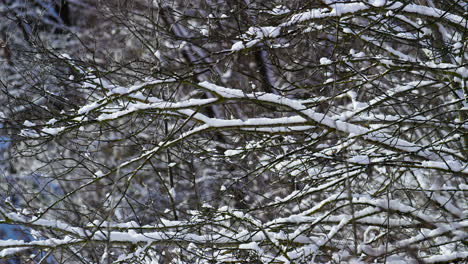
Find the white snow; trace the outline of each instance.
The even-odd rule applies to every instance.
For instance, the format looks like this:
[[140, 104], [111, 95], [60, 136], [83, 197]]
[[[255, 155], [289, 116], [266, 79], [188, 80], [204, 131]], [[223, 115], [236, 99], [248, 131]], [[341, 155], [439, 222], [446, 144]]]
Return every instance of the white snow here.
[[231, 150], [226, 150], [224, 153], [224, 155], [229, 157], [230, 156], [234, 156], [239, 154], [243, 152], [243, 150], [241, 149], [229, 149]]
[[87, 114], [91, 111], [94, 110], [102, 105], [102, 102], [94, 102], [87, 105], [81, 107], [77, 112], [79, 115], [83, 114]]
[[328, 65], [333, 63], [330, 59], [323, 57], [320, 59], [320, 64], [323, 65]]
[[231, 48], [231, 51], [238, 51], [246, 48], [243, 42], [244, 41], [239, 41], [235, 43], [234, 43]]
[[207, 36], [209, 35], [209, 30], [207, 29], [201, 29], [200, 32], [202, 35]]
[[257, 252], [261, 252], [262, 251], [257, 242], [249, 242], [251, 243], [241, 244], [239, 245], [239, 249], [246, 249], [253, 250]]
[[267, 38], [274, 38], [280, 35], [280, 27], [275, 27], [267, 26], [265, 27], [250, 27], [247, 32], [247, 34], [252, 35], [256, 38], [260, 39]]
[[280, 25], [283, 27], [287, 27], [310, 20], [322, 18], [331, 17], [341, 16], [345, 14], [351, 14], [363, 10], [370, 8], [363, 3], [335, 3], [332, 5], [333, 9], [332, 10], [324, 9], [312, 9], [305, 12], [294, 15], [286, 22]]
[[369, 0], [369, 4], [375, 7], [381, 7], [385, 5], [386, 5], [386, 0]]
[[24, 126], [28, 127], [32, 127], [36, 125], [35, 123], [28, 121], [30, 120], [25, 120], [23, 124]]
[[435, 255], [425, 258], [421, 259], [425, 262], [423, 263], [449, 263], [452, 261], [459, 260], [468, 259], [468, 251], [460, 251], [462, 252], [450, 253], [442, 255]]
[[290, 11], [286, 6], [280, 5], [278, 5], [274, 7], [271, 11], [267, 11], [267, 13], [274, 15], [281, 15], [289, 13]]
[[347, 160], [350, 162], [364, 165], [368, 165], [370, 162], [370, 160], [368, 156], [366, 155], [357, 155]]
[[464, 163], [460, 161], [450, 160], [446, 161], [424, 161], [422, 162], [422, 166], [429, 168], [435, 168], [444, 170], [448, 170], [454, 172], [460, 172], [467, 173], [468, 175], [468, 164]]
[[[287, 98], [277, 95], [265, 93], [261, 93], [247, 94], [240, 90], [231, 89], [219, 86], [205, 81], [198, 84], [199, 85], [226, 99], [248, 99], [265, 102], [285, 106], [300, 112], [310, 120], [320, 125], [350, 134], [360, 136], [364, 139], [374, 143], [386, 146], [389, 149], [394, 149], [399, 151], [408, 152], [421, 157], [426, 160], [441, 161], [440, 155], [425, 149], [424, 147], [379, 131], [374, 131], [368, 128], [331, 118], [324, 114], [313, 111], [302, 104], [298, 101]], [[237, 121], [239, 125], [244, 125], [249, 123], [257, 125], [261, 122], [265, 120], [269, 123], [273, 120], [278, 121], [278, 119], [263, 119], [252, 119], [245, 121]], [[210, 126], [221, 126], [225, 122], [231, 121], [217, 120], [211, 123], [207, 118], [204, 122], [210, 122]], [[296, 121], [303, 120], [303, 117], [291, 117], [284, 120]]]
[[453, 44], [452, 47], [456, 50], [461, 49], [463, 47], [463, 43], [459, 42], [457, 42]]
[[43, 128], [42, 131], [43, 132], [50, 135], [56, 135], [65, 130], [65, 127], [59, 127], [53, 128], [45, 127], [47, 128]]

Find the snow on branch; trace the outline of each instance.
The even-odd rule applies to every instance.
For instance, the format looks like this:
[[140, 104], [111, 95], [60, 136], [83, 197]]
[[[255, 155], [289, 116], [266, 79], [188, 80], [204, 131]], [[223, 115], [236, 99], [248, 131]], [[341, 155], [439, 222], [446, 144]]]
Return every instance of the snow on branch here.
[[239, 99], [250, 100], [260, 102], [269, 103], [280, 106], [285, 106], [292, 109], [302, 116], [303, 116], [319, 125], [330, 129], [349, 134], [359, 136], [367, 141], [385, 146], [389, 149], [392, 149], [413, 154], [425, 160], [443, 161], [445, 158], [426, 149], [426, 148], [404, 140], [393, 137], [382, 132], [376, 131], [346, 122], [332, 119], [324, 114], [316, 112], [308, 108], [296, 100], [289, 99], [278, 95], [264, 93], [246, 94], [239, 90], [231, 89], [223, 87], [207, 82], [203, 82], [198, 85], [212, 92], [218, 96], [225, 99]]

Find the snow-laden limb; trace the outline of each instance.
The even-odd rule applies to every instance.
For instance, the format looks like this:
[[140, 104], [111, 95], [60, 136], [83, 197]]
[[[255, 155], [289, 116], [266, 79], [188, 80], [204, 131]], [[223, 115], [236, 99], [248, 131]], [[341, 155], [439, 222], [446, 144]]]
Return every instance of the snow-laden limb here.
[[[180, 229], [181, 228], [193, 228], [203, 223], [202, 220], [184, 221], [177, 221], [165, 219], [160, 219], [161, 224], [153, 225], [144, 225], [142, 226], [133, 221], [124, 223], [119, 223], [103, 221], [95, 221], [94, 223], [90, 223], [82, 227], [76, 227], [64, 222], [53, 219], [52, 220], [34, 217], [30, 218], [17, 213], [8, 213], [6, 221], [0, 221], [0, 223], [4, 223], [21, 225], [36, 229], [50, 229], [67, 235], [73, 237], [80, 237], [85, 238], [93, 235], [97, 229], [104, 229], [112, 231], [124, 231], [133, 232], [139, 230], [144, 230], [149, 233], [156, 231], [161, 232]], [[22, 243], [16, 242], [19, 246]]]
[[[172, 110], [177, 113], [187, 117], [187, 120], [196, 120], [204, 124], [183, 133], [175, 139], [163, 142], [152, 149], [146, 151], [137, 157], [121, 163], [118, 168], [110, 172], [88, 182], [80, 186], [71, 192], [58, 199], [54, 204], [56, 204], [80, 190], [105, 178], [117, 171], [136, 163], [148, 159], [167, 148], [187, 138], [205, 131], [217, 128], [223, 128], [227, 129], [234, 128], [249, 130], [247, 129], [262, 129], [273, 130], [277, 127], [285, 131], [294, 132], [297, 125], [299, 129], [304, 128], [304, 124], [308, 123], [303, 117], [297, 116], [278, 118], [257, 118], [245, 120], [227, 120], [211, 118], [196, 111], [184, 108], [196, 106], [197, 107], [201, 106], [200, 102], [205, 102], [209, 104], [218, 99], [213, 99], [197, 100], [193, 99], [185, 103], [157, 103], [158, 106], [167, 104], [168, 108], [161, 106], [159, 110]], [[133, 107], [129, 110], [118, 111], [112, 114], [101, 115], [98, 119], [100, 121], [115, 119], [145, 108], [139, 104], [137, 104], [142, 107]], [[147, 107], [154, 108], [154, 105]], [[190, 103], [195, 102], [194, 105]]]
[[[349, 122], [356, 123], [361, 122], [365, 122], [373, 124], [386, 124], [398, 122], [403, 124], [436, 127], [441, 127], [453, 129], [463, 129], [468, 130], [468, 124], [458, 124], [436, 119], [436, 118], [420, 116], [413, 116], [403, 117], [392, 115], [375, 114], [369, 115], [370, 114], [361, 113], [357, 116], [351, 118], [347, 117], [350, 115], [354, 116], [356, 112], [347, 112], [346, 113], [336, 117], [336, 119], [340, 119], [344, 118], [349, 120]], [[447, 105], [451, 104], [454, 105], [462, 103], [463, 100], [454, 100], [453, 102], [449, 102]], [[361, 112], [361, 109], [357, 109]]]
[[[174, 83], [176, 80], [172, 78], [166, 79], [149, 79], [144, 82], [130, 86], [121, 86], [106, 84], [103, 88], [107, 91], [106, 96], [96, 101], [91, 102], [80, 107], [77, 111], [77, 115], [86, 115], [92, 112], [102, 108], [111, 102], [118, 99], [123, 97], [130, 96], [135, 99], [139, 99], [138, 95], [141, 90], [151, 88], [154, 86], [158, 85]], [[159, 102], [161, 99], [155, 98], [142, 97], [141, 99], [149, 100], [153, 102]]]
[[462, 27], [466, 27], [467, 19], [463, 17], [450, 13], [446, 11], [442, 10], [436, 8], [413, 4], [408, 4], [406, 5], [398, 2], [388, 8], [391, 9], [399, 9], [402, 7], [401, 11], [404, 12], [420, 15], [446, 20], [455, 25]]
[[[125, 231], [113, 230], [106, 230], [105, 226], [102, 227], [104, 232], [92, 231], [93, 227], [87, 230], [72, 234], [69, 232], [80, 228], [75, 227], [65, 226], [59, 224], [53, 225], [53, 221], [43, 220], [45, 228], [53, 228], [57, 232], [61, 232], [69, 234], [61, 238], [54, 238], [27, 242], [20, 240], [4, 240], [0, 245], [1, 248], [5, 248], [2, 252], [7, 256], [32, 247], [37, 247], [45, 249], [53, 249], [93, 242], [96, 243], [106, 243], [110, 240], [112, 243], [129, 244], [143, 244], [150, 245], [154, 243], [173, 244], [192, 244], [203, 245], [216, 244], [220, 246], [237, 246], [240, 248], [246, 247], [242, 245], [264, 242], [268, 239], [263, 233], [268, 233], [276, 239], [287, 241], [291, 240], [297, 243], [308, 243], [304, 236], [297, 236], [293, 237], [292, 235], [276, 236], [273, 232], [266, 230], [263, 232], [256, 231], [252, 236], [251, 231], [245, 230], [240, 230], [234, 233], [228, 229], [222, 230], [218, 230], [219, 235], [200, 235], [192, 233], [180, 228], [185, 228], [194, 223], [186, 222], [181, 222], [177, 225], [165, 227], [166, 231], [153, 231], [140, 233], [134, 232], [141, 229], [133, 229]], [[220, 209], [221, 215], [225, 215], [223, 221], [230, 219], [243, 219], [255, 222], [257, 220], [238, 211], [226, 211], [226, 209]], [[213, 222], [213, 228], [218, 229], [223, 226]], [[149, 229], [158, 229], [162, 227], [146, 227]], [[196, 225], [206, 224], [201, 222]], [[173, 229], [178, 231], [169, 231]], [[260, 229], [261, 223], [258, 224]], [[40, 226], [40, 222], [36, 227]]]
[[[316, 19], [321, 19], [331, 17], [337, 17], [345, 15], [350, 15], [373, 9], [374, 6], [359, 2], [355, 3], [331, 2], [329, 5], [330, 9], [326, 8], [320, 9], [313, 9], [294, 15], [286, 22], [280, 25], [284, 27], [293, 25]], [[465, 27], [466, 19], [464, 18], [436, 8], [413, 4], [405, 4], [398, 2], [394, 2], [390, 5], [379, 6], [378, 8], [384, 12], [396, 10], [409, 13], [437, 18], [441, 18], [449, 21], [454, 24]]]
[[136, 103], [128, 105], [125, 110], [122, 110], [113, 112], [105, 111], [106, 113], [101, 114], [97, 118], [98, 121], [106, 121], [119, 118], [139, 111], [160, 110], [174, 110], [188, 108], [198, 107], [202, 107], [213, 103], [217, 101], [214, 97], [209, 99], [190, 99], [186, 101], [174, 103], [160, 100], [160, 102], [147, 104], [145, 103]]
[[[24, 228], [26, 236], [0, 242], [0, 256], [11, 262], [48, 262], [49, 256], [66, 262], [167, 263], [374, 263], [459, 262], [466, 259], [467, 162], [466, 66], [464, 3], [441, 1], [344, 1], [326, 0], [319, 2], [300, 0], [279, 6], [272, 1], [218, 1], [215, 7], [196, 0], [187, 5], [179, 0], [169, 5], [164, 1], [134, 1], [123, 6], [110, 4], [98, 9], [91, 1], [79, 24], [70, 28], [81, 38], [71, 42], [72, 34], [45, 32], [42, 26], [35, 27], [44, 45], [29, 45], [35, 41], [19, 41], [22, 20], [8, 22], [0, 15], [0, 28], [16, 28], [4, 38], [0, 33], [0, 86], [1, 148], [0, 224]], [[88, 26], [86, 12], [91, 13], [97, 29]], [[34, 9], [18, 8], [24, 13], [36, 14]], [[82, 7], [76, 0], [72, 2], [74, 11]], [[28, 1], [13, 4], [28, 7]], [[10, 12], [0, 4], [0, 12]]]
[[84, 240], [75, 239], [66, 235], [63, 239], [58, 239], [54, 238], [42, 240], [38, 240], [29, 242], [26, 242], [22, 240], [12, 240], [14, 239], [4, 240], [0, 241], [0, 249], [5, 248], [0, 251], [0, 258], [6, 258], [15, 254], [17, 254], [32, 248], [48, 249], [52, 249], [71, 246], [78, 243], [84, 243]]
[[[280, 199], [276, 199], [276, 201], [268, 205], [271, 206], [280, 205], [281, 203], [290, 202], [304, 197], [311, 194], [326, 190], [331, 187], [336, 185], [346, 180], [359, 174], [361, 172], [357, 171], [355, 172], [351, 172], [346, 175], [335, 180], [330, 181], [322, 185], [313, 187], [309, 186], [304, 187], [303, 191], [295, 191], [287, 196]], [[305, 215], [314, 211], [314, 208], [320, 208], [329, 201], [326, 199], [317, 205], [313, 208], [306, 211]], [[322, 175], [325, 177], [330, 176], [328, 175]], [[330, 175], [335, 174], [340, 174], [338, 173], [334, 173]]]
[[[275, 38], [280, 36], [279, 32], [284, 28], [287, 28], [299, 24], [315, 20], [330, 18], [356, 15], [367, 11], [388, 12], [397, 11], [403, 13], [446, 20], [450, 23], [458, 27], [464, 28], [467, 20], [460, 16], [436, 8], [413, 4], [405, 4], [398, 2], [394, 2], [390, 5], [373, 5], [361, 2], [352, 3], [334, 2], [328, 3], [327, 8], [311, 9], [301, 13], [293, 14], [287, 21], [282, 23], [277, 26], [270, 26], [259, 28], [250, 28], [245, 35], [254, 35], [253, 39], [246, 42], [242, 41], [239, 41], [233, 44], [230, 51], [238, 51], [247, 48], [251, 48], [263, 40], [270, 38]], [[398, 51], [386, 46], [386, 50], [390, 50], [395, 54], [399, 54], [399, 57], [409, 58], [408, 55], [404, 55]], [[413, 61], [417, 60], [409, 60]]]
[[[407, 64], [407, 67], [413, 67], [436, 74], [443, 72], [450, 75], [458, 76], [465, 79], [468, 75], [468, 67], [465, 65], [460, 65], [448, 63], [435, 63], [431, 61], [427, 62], [420, 59], [412, 55], [403, 52], [393, 48], [389, 44], [378, 41], [369, 36], [362, 34], [357, 36], [368, 43], [369, 43], [391, 55], [397, 58], [395, 62], [390, 59], [385, 59], [381, 58], [380, 62], [387, 66], [394, 67], [401, 67], [405, 64]], [[420, 84], [423, 86], [426, 84]]]
[[[25, 250], [29, 249], [29, 247], [13, 247], [11, 248], [1, 249], [0, 252], [0, 259], [2, 258], [6, 258], [13, 255], [20, 253]], [[19, 242], [23, 242], [25, 241], [21, 241]]]
[[450, 161], [439, 162], [435, 161], [426, 161], [422, 163], [422, 166], [427, 168], [438, 169], [444, 170], [452, 172], [459, 172], [464, 174], [468, 174], [468, 164], [458, 161], [454, 161], [450, 160]]
[[432, 239], [447, 234], [455, 235], [454, 236], [451, 241], [464, 241], [468, 236], [463, 230], [468, 227], [468, 221], [464, 221], [460, 222], [456, 222], [448, 224], [441, 224], [438, 228], [422, 233], [410, 238], [399, 241], [388, 247], [382, 246], [376, 248], [372, 248], [366, 245], [362, 245], [361, 248], [365, 254], [374, 256], [374, 257], [383, 255], [391, 253], [395, 251], [413, 246], [418, 244], [424, 241]]
[[275, 134], [273, 133], [284, 134], [299, 132], [309, 131], [317, 127], [313, 126], [306, 126], [296, 125], [294, 126], [290, 126], [286, 127], [282, 126], [278, 127], [250, 127], [252, 128], [246, 127], [239, 128], [243, 131], [251, 132], [270, 133]]
[[280, 34], [280, 27], [274, 27], [269, 26], [265, 27], [251, 27], [246, 33], [246, 38], [250, 39], [252, 40], [244, 41], [239, 41], [233, 44], [231, 48], [231, 51], [238, 51], [243, 49], [252, 47], [254, 46], [263, 40], [270, 38], [275, 38], [279, 36]]
[[[364, 210], [359, 214], [355, 214], [354, 216], [358, 223], [370, 223], [384, 226], [388, 224], [397, 226], [402, 225], [411, 226], [415, 227], [419, 225], [429, 227], [435, 222], [435, 219], [422, 213], [418, 212], [416, 208], [410, 206], [396, 200], [372, 199], [368, 197], [357, 197], [352, 199], [352, 204], [356, 204], [370, 205], [366, 212]], [[268, 226], [272, 226], [290, 223], [297, 223], [295, 224], [306, 223], [315, 224], [327, 222], [327, 221], [334, 222], [338, 221], [342, 216], [334, 216], [328, 213], [318, 216], [311, 216], [317, 213], [327, 205], [332, 204], [336, 204], [339, 202], [346, 202], [348, 198], [345, 194], [340, 194], [338, 195], [333, 195], [319, 203], [312, 208], [299, 214], [277, 219], [267, 223]], [[368, 217], [373, 215], [377, 215], [388, 210], [408, 216], [413, 220], [411, 221], [390, 219], [379, 217]], [[351, 204], [345, 204], [341, 206], [350, 206]], [[413, 221], [418, 221], [418, 223]]]
[[[179, 221], [169, 221], [170, 226], [165, 226], [165, 231], [134, 232], [140, 229], [132, 224], [103, 224], [102, 228], [106, 232], [90, 232], [94, 227], [90, 226], [88, 231], [58, 222], [38, 219], [34, 221], [35, 225], [56, 230], [68, 234], [62, 238], [54, 238], [29, 242], [14, 240], [1, 241], [0, 247], [4, 248], [1, 252], [4, 257], [34, 247], [49, 249], [54, 249], [87, 243], [106, 243], [110, 241], [114, 243], [151, 245], [160, 243], [167, 244], [176, 244], [217, 245], [223, 247], [237, 246], [241, 249], [254, 249], [257, 253], [262, 254], [264, 250], [258, 245], [270, 242], [292, 242], [304, 245], [287, 252], [287, 258], [296, 259], [318, 253], [321, 247], [325, 245], [337, 235], [339, 231], [354, 222], [362, 224], [385, 225], [387, 220], [383, 218], [370, 221], [369, 216], [382, 212], [381, 208], [388, 209], [414, 216], [418, 219], [422, 219], [426, 223], [435, 222], [429, 217], [419, 213], [415, 213], [415, 209], [395, 201], [377, 200], [365, 198], [355, 198], [352, 203], [359, 204], [373, 204], [376, 208], [367, 208], [354, 213], [353, 217], [341, 215], [334, 216], [326, 214], [317, 218], [312, 218], [305, 215], [301, 216], [291, 216], [282, 220], [263, 224], [258, 220], [242, 212], [223, 208], [219, 209], [220, 216], [216, 218], [219, 223], [228, 219], [241, 220], [253, 224], [252, 228], [258, 228], [258, 230], [239, 230], [235, 233], [226, 229], [222, 230], [223, 225], [213, 221], [213, 228], [217, 229], [218, 235], [200, 235], [192, 233], [185, 228], [194, 223]], [[385, 247], [373, 248], [367, 245], [359, 246], [363, 252], [374, 257], [390, 253], [399, 249], [407, 247], [425, 240], [432, 239], [449, 234], [453, 234], [457, 236], [456, 240], [462, 241], [467, 236], [462, 231], [468, 223], [464, 221], [459, 223], [439, 224], [430, 231], [399, 242], [387, 249]], [[277, 233], [278, 225], [288, 223], [310, 223], [309, 228], [319, 224], [334, 223], [325, 238], [312, 238], [297, 234]], [[11, 219], [24, 221], [24, 217], [17, 215], [11, 215]], [[106, 226], [117, 228], [116, 230], [106, 230]], [[163, 227], [152, 226], [147, 228], [158, 229]], [[195, 225], [207, 225], [203, 221]], [[346, 200], [346, 194], [342, 198]], [[340, 197], [334, 197], [331, 201]], [[411, 226], [409, 222], [403, 226], [407, 225]], [[314, 213], [309, 210], [308, 214]]]
[[145, 254], [147, 249], [153, 244], [150, 242], [145, 245], [141, 247], [138, 247], [136, 251], [128, 254], [123, 254], [119, 255], [119, 256], [115, 262], [116, 263], [124, 263], [127, 261], [132, 261], [133, 258], [138, 257]]
[[[434, 176], [433, 182], [429, 182], [426, 175], [420, 172], [417, 172], [416, 177], [423, 190], [428, 190], [424, 192], [430, 200], [434, 201], [451, 214], [456, 218], [461, 219], [466, 218], [467, 212], [464, 212], [464, 210], [459, 208], [450, 198], [444, 196], [442, 192], [437, 190], [443, 190], [442, 184], [444, 180], [441, 177], [443, 176]], [[444, 167], [451, 166], [448, 164], [443, 164]], [[425, 162], [422, 164], [426, 164], [429, 162]], [[453, 163], [452, 166], [456, 166]], [[448, 193], [446, 195], [450, 197]], [[456, 164], [459, 166], [461, 164]], [[465, 163], [465, 167], [467, 166]]]
[[369, 7], [363, 3], [334, 3], [330, 5], [330, 9], [325, 8], [321, 9], [312, 9], [298, 14], [294, 14], [288, 21], [281, 24], [282, 27], [288, 27], [297, 24], [312, 20], [313, 19], [320, 19], [332, 17], [338, 17], [344, 15], [356, 13], [362, 11], [369, 9]]
[[459, 252], [450, 254], [438, 255], [431, 256], [423, 259], [425, 263], [454, 263], [457, 261], [462, 261], [467, 259], [468, 257], [468, 252], [464, 251], [466, 252]]
[[372, 143], [382, 145], [389, 149], [391, 149], [414, 155], [426, 160], [439, 161], [443, 162], [445, 158], [429, 150], [425, 146], [420, 146], [402, 139], [397, 138], [379, 131], [374, 131], [370, 129], [343, 121], [333, 119], [324, 114], [313, 111], [297, 101], [277, 95], [264, 93], [259, 93], [247, 94], [239, 90], [223, 87], [207, 82], [201, 82], [200, 86], [212, 92], [221, 98], [233, 100], [248, 100], [289, 107], [297, 113], [323, 127], [348, 134], [359, 136], [363, 139]]
[[[380, 104], [397, 96], [404, 93], [415, 89], [419, 89], [428, 86], [442, 87], [442, 84], [438, 84], [433, 81], [415, 81], [404, 85], [398, 86], [389, 91], [386, 92], [385, 96], [381, 95], [373, 99], [368, 103], [366, 107], [357, 109], [357, 110], [351, 113], [343, 113], [342, 116], [349, 120], [354, 117], [366, 112], [376, 107]], [[386, 115], [382, 118], [392, 118]], [[398, 118], [399, 121], [402, 118]]]
[[[292, 259], [302, 259], [308, 257], [312, 255], [316, 255], [320, 253], [320, 248], [327, 244], [331, 240], [346, 226], [350, 224], [353, 221], [368, 215], [370, 215], [379, 211], [378, 209], [367, 208], [355, 213], [352, 217], [348, 216], [343, 216], [340, 221], [336, 225], [332, 225], [331, 229], [325, 236], [325, 238], [318, 239], [314, 241], [309, 245], [306, 245], [302, 247], [297, 248], [287, 254]], [[313, 225], [322, 221], [316, 220], [312, 225]]]
[[148, 79], [143, 82], [142, 83], [133, 85], [129, 87], [119, 86], [108, 86], [109, 91], [108, 95], [110, 96], [115, 95], [127, 95], [138, 92], [143, 89], [146, 89], [156, 85], [167, 84], [173, 83], [177, 80], [173, 78], [161, 79], [148, 78]]

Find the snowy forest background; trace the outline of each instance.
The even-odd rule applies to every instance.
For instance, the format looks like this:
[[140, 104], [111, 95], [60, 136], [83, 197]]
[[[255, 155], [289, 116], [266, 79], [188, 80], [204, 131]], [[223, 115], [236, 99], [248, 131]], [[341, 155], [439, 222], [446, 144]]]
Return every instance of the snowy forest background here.
[[462, 0], [367, 0], [359, 1], [313, 0], [132, 0], [0, 0], [0, 263], [402, 263], [464, 263], [468, 260], [467, 179], [468, 172], [467, 3]]

